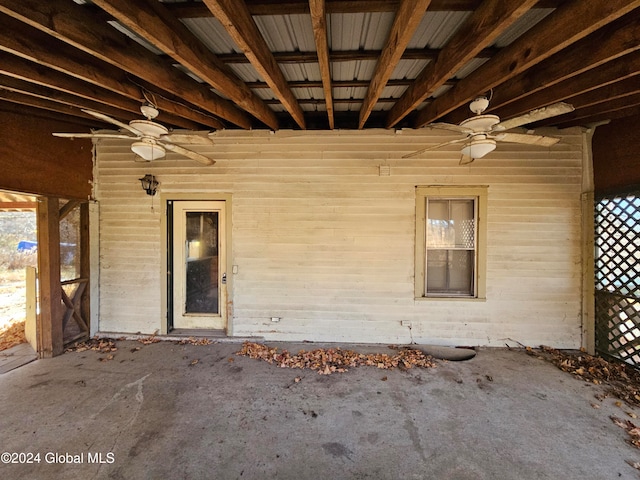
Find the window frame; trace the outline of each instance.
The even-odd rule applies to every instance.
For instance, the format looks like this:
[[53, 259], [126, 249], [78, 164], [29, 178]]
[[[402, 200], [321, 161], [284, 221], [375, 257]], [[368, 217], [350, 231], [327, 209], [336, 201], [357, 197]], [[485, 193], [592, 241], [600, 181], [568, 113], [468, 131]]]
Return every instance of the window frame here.
[[[416, 300], [486, 300], [486, 229], [488, 186], [416, 186], [416, 230], [415, 253], [415, 287], [414, 296]], [[475, 205], [476, 225], [474, 279], [473, 277], [474, 288], [473, 295], [445, 294], [427, 295], [426, 291], [427, 229], [427, 199], [475, 199]]]

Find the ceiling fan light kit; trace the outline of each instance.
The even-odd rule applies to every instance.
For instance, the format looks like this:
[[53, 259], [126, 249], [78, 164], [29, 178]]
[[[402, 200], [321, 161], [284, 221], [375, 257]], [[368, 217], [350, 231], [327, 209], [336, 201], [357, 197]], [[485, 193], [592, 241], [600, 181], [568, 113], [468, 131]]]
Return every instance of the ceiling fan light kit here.
[[475, 138], [473, 139], [461, 149], [462, 155], [470, 157], [474, 159], [482, 158], [483, 157], [491, 152], [496, 149], [496, 141], [483, 135], [478, 135], [478, 137], [486, 137], [484, 138]]
[[558, 142], [560, 138], [538, 135], [534, 134], [530, 131], [525, 134], [517, 133], [498, 133], [548, 118], [568, 113], [575, 109], [571, 104], [560, 102], [534, 110], [514, 118], [502, 122], [497, 115], [482, 113], [488, 108], [489, 100], [483, 96], [475, 98], [470, 104], [468, 108], [477, 115], [463, 121], [458, 125], [446, 123], [435, 123], [428, 125], [432, 128], [443, 129], [467, 135], [463, 138], [449, 141], [404, 155], [403, 158], [413, 157], [426, 151], [433, 150], [456, 143], [463, 143], [461, 165], [471, 163], [474, 159], [481, 158], [495, 150], [497, 141], [549, 147]]
[[166, 152], [165, 148], [160, 145], [151, 142], [141, 141], [133, 142], [130, 147], [133, 153], [134, 153], [146, 161], [150, 162], [164, 157], [166, 156]]

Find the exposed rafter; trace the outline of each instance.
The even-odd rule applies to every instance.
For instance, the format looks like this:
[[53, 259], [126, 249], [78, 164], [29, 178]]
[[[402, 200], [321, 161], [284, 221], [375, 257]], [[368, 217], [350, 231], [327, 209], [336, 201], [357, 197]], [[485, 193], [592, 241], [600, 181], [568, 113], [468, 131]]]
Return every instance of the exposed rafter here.
[[[82, 104], [84, 108], [93, 108], [107, 113], [101, 106], [84, 103], [83, 99], [119, 109], [124, 112], [129, 112], [137, 116], [140, 116], [140, 99], [134, 100], [118, 94], [110, 90], [96, 86], [47, 67], [4, 52], [0, 52], [0, 74], [27, 81], [33, 84], [48, 88], [76, 96], [78, 102]], [[160, 121], [184, 128], [193, 128], [194, 124], [205, 125], [217, 129], [221, 129], [225, 126], [215, 118], [205, 115], [191, 108], [187, 108], [182, 105], [163, 101], [162, 105], [158, 105], [162, 110], [159, 119]]]
[[320, 70], [327, 114], [330, 129], [334, 129], [334, 124], [333, 103], [331, 71], [329, 61], [329, 48], [328, 44], [325, 0], [309, 0], [309, 4], [312, 23], [317, 54], [317, 59]]
[[478, 94], [488, 90], [512, 78], [572, 44], [586, 37], [598, 29], [612, 22], [640, 6], [640, 0], [592, 0], [588, 2], [574, 0], [561, 5], [554, 14], [544, 19], [533, 29], [527, 32], [470, 75], [461, 81], [444, 97], [437, 99], [428, 106], [420, 111], [414, 123], [415, 127], [423, 126], [450, 112], [468, 101]]
[[[550, 89], [541, 90], [498, 109], [496, 113], [502, 118], [511, 118], [537, 108], [563, 100], [573, 102], [572, 97], [603, 88], [620, 81], [632, 78], [640, 85], [640, 52], [634, 52], [619, 59], [607, 63], [597, 68], [585, 72], [579, 75], [560, 82]], [[608, 93], [601, 90], [598, 94], [607, 98]]]
[[403, 53], [422, 19], [431, 0], [402, 0], [397, 11], [386, 42], [367, 90], [359, 116], [359, 128], [363, 128], [365, 123], [398, 63]]
[[[395, 12], [402, 0], [326, 0], [326, 6], [328, 14], [390, 12]], [[276, 2], [261, 0], [244, 0], [252, 16], [271, 15], [304, 14], [309, 13], [309, 8], [307, 0], [285, 0]], [[210, 12], [200, 2], [178, 2], [168, 4], [176, 16], [183, 18], [194, 18], [211, 16]], [[430, 11], [471, 11], [477, 9], [482, 0], [433, 0], [430, 7]], [[541, 8], [555, 8], [564, 0], [540, 0], [537, 6]]]
[[203, 0], [206, 5], [221, 23], [231, 37], [244, 53], [258, 72], [269, 85], [286, 109], [294, 119], [300, 128], [305, 128], [305, 122], [302, 110], [291, 90], [288, 86], [285, 78], [253, 19], [244, 2], [229, 0]]
[[[337, 51], [329, 51], [329, 59], [331, 63], [342, 62], [348, 62], [360, 60], [368, 60], [377, 61], [382, 54], [382, 50], [359, 50]], [[274, 57], [279, 64], [296, 63], [314, 63], [318, 61], [316, 52], [305, 52], [295, 51], [293, 52], [273, 52]], [[435, 60], [442, 50], [438, 49], [425, 48], [423, 49], [405, 49], [401, 57], [402, 60]], [[244, 54], [240, 53], [219, 54], [218, 57], [222, 62], [229, 64], [237, 64], [250, 63]], [[476, 58], [491, 58], [500, 50], [496, 48], [485, 48], [479, 52]]]
[[[217, 115], [245, 128], [250, 126], [249, 118], [229, 101], [221, 98], [176, 69], [170, 70], [166, 68], [166, 64], [145, 48], [121, 35], [107, 24], [99, 22], [81, 7], [65, 0], [52, 0], [45, 2], [34, 0], [15, 1], [9, 0], [0, 0], [0, 12], [10, 16], [89, 54], [101, 60], [148, 81], [159, 85], [162, 89], [181, 95], [188, 101], [210, 113]], [[46, 42], [38, 47], [53, 51]]]
[[564, 50], [502, 84], [495, 90], [490, 106], [495, 109], [535, 93], [541, 90], [548, 89], [561, 82], [569, 80], [583, 73], [597, 68], [635, 51], [640, 51], [640, 9], [636, 14], [632, 14], [618, 20], [600, 29]]
[[215, 0], [176, 2], [157, 0], [96, 0], [88, 3], [71, 0], [0, 0], [0, 86], [3, 90], [0, 107], [22, 105], [49, 118], [68, 118], [71, 124], [95, 126], [98, 119], [83, 116], [80, 108], [93, 110], [125, 122], [140, 116], [139, 105], [149, 100], [160, 109], [159, 121], [171, 128], [204, 129], [239, 128], [310, 128], [419, 127], [434, 121], [457, 123], [469, 116], [468, 102], [478, 95], [493, 93], [488, 111], [508, 119], [559, 101], [574, 103], [575, 110], [569, 117], [548, 119], [544, 125], [571, 125], [628, 114], [634, 110], [624, 103], [634, 97], [633, 83], [640, 71], [640, 0], [418, 0]]
[[430, 62], [390, 111], [387, 120], [387, 126], [391, 127], [413, 110], [426, 98], [433, 93], [459, 70], [466, 63], [477, 55], [484, 48], [492, 43], [499, 34], [512, 24], [535, 4], [537, 0], [514, 0], [507, 2], [500, 0], [485, 0], [447, 44], [442, 51], [435, 62]]
[[278, 128], [278, 122], [273, 112], [238, 78], [179, 21], [156, 0], [95, 0], [94, 3], [106, 11], [127, 27], [173, 58], [250, 113], [274, 130]]
[[[588, 118], [596, 114], [600, 114], [640, 105], [640, 85], [633, 79], [629, 79], [607, 87], [608, 92], [606, 101], [602, 96], [592, 91], [575, 97], [571, 100], [579, 107], [576, 111], [566, 114], [554, 119], [554, 123], [561, 124], [565, 122]], [[531, 125], [535, 128], [550, 125], [550, 120], [544, 120]]]

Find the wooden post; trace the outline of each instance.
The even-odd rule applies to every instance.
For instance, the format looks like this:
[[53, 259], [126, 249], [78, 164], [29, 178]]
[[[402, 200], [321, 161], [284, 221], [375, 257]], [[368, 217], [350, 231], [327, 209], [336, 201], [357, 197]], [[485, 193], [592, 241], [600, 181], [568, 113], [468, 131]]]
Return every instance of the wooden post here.
[[[83, 202], [80, 206], [80, 277], [90, 279], [90, 239], [89, 216], [89, 206], [88, 202]], [[81, 302], [80, 312], [88, 327], [90, 333], [90, 293], [91, 283], [89, 282], [83, 292]]]
[[39, 197], [38, 202], [37, 214], [38, 244], [38, 259], [40, 302], [40, 316], [38, 324], [39, 338], [39, 356], [42, 358], [55, 356], [63, 353], [62, 307], [62, 301], [60, 277], [60, 245], [59, 222], [59, 202], [58, 198]]
[[25, 336], [28, 342], [36, 352], [39, 350], [39, 337], [37, 329], [37, 269], [31, 266], [27, 266], [25, 270], [26, 284], [25, 297], [26, 295], [26, 307]]

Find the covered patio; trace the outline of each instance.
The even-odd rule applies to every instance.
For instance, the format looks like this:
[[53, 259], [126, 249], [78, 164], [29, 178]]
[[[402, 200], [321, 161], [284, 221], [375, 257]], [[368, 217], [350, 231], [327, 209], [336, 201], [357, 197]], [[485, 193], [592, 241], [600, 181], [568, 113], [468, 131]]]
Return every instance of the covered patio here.
[[[0, 465], [3, 477], [16, 479], [47, 478], [128, 479], [132, 478], [309, 479], [321, 478], [424, 479], [498, 479], [607, 478], [636, 479], [639, 472], [627, 463], [640, 461], [640, 452], [625, 441], [630, 437], [610, 417], [633, 421], [639, 410], [606, 393], [610, 386], [582, 381], [523, 349], [479, 349], [476, 358], [462, 362], [437, 361], [437, 367], [385, 370], [370, 366], [324, 376], [310, 370], [291, 369], [236, 355], [243, 345], [230, 341], [205, 345], [164, 341], [147, 345], [136, 341], [117, 341], [113, 352], [77, 351], [36, 362], [0, 376], [0, 400], [4, 408], [0, 430], [4, 451], [40, 454], [40, 463]], [[328, 345], [308, 344], [271, 344], [295, 353]], [[388, 346], [347, 346], [360, 352], [390, 353]]]

